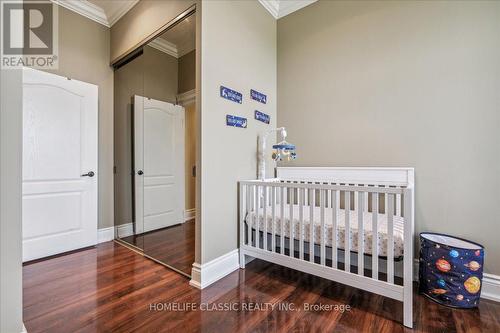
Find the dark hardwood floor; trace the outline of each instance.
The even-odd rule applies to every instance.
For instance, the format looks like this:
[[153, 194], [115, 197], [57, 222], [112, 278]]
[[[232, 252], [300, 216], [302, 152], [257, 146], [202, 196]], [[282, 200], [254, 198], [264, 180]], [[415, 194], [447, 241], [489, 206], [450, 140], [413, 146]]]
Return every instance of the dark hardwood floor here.
[[184, 223], [170, 227], [144, 233], [140, 235], [134, 235], [122, 238], [122, 240], [141, 249], [145, 254], [177, 269], [190, 276], [192, 265], [195, 259], [195, 220], [191, 220]]
[[[405, 329], [400, 323], [402, 319], [402, 306], [399, 302], [306, 274], [258, 260], [251, 262], [245, 270], [238, 270], [202, 291], [189, 286], [187, 278], [113, 242], [107, 242], [93, 248], [24, 266], [24, 319], [28, 332], [55, 332], [59, 333], [78, 332], [290, 332], [500, 332], [500, 304], [482, 300], [478, 309], [470, 310], [460, 310], [443, 307], [420, 295], [415, 295], [415, 330]], [[327, 310], [317, 309], [306, 312], [306, 304], [338, 306], [348, 305], [353, 308], [349, 311]], [[235, 311], [215, 311], [214, 306], [230, 306], [240, 308]], [[289, 312], [280, 307], [265, 307], [266, 303], [288, 305]], [[176, 307], [178, 311], [166, 311], [168, 305]], [[251, 304], [260, 305], [260, 309], [250, 310]], [[243, 304], [247, 304], [247, 309], [243, 309]]]

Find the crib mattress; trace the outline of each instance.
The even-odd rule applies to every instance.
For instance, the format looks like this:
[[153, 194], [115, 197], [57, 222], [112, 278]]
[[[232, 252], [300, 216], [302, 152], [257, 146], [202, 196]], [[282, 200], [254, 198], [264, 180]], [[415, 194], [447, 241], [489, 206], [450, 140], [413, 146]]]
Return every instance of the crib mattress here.
[[[258, 215], [253, 211], [248, 213], [245, 220], [248, 225], [255, 229], [258, 222], [259, 227], [259, 231], [264, 231], [264, 220], [266, 220], [266, 232], [272, 233], [272, 214], [271, 207], [267, 207], [266, 218], [264, 218], [263, 208], [259, 210]], [[394, 230], [393, 234], [394, 238], [394, 257], [397, 258], [403, 256], [404, 232], [403, 233], [404, 218], [394, 215], [393, 220]], [[378, 254], [383, 257], [387, 256], [387, 243], [388, 239], [387, 226], [387, 214], [378, 214]], [[275, 230], [276, 235], [290, 237], [290, 209], [289, 205], [285, 205], [285, 211], [283, 225], [283, 230], [281, 230], [281, 209], [279, 204], [276, 205]], [[372, 240], [373, 236], [372, 227], [372, 212], [363, 212], [363, 226], [364, 242], [363, 246], [365, 254], [372, 254]], [[357, 252], [358, 246], [358, 211], [350, 211], [350, 239], [352, 252]], [[337, 216], [337, 248], [341, 249], [345, 249], [345, 211], [339, 208]], [[332, 246], [332, 234], [333, 208], [325, 208], [325, 242], [326, 246]], [[314, 243], [319, 245], [321, 241], [321, 215], [320, 207], [314, 207]], [[303, 206], [303, 230], [304, 240], [310, 242], [310, 206]], [[300, 234], [299, 205], [293, 205], [293, 238], [300, 241]]]

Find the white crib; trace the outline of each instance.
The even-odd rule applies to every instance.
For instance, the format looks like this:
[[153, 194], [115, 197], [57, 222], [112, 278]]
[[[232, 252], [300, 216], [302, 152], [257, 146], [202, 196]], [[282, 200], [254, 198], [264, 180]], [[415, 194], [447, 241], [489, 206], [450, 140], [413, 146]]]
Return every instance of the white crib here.
[[[262, 180], [240, 181], [239, 193], [240, 267], [244, 268], [246, 255], [264, 260], [395, 299], [403, 302], [404, 326], [411, 328], [413, 324], [412, 297], [414, 221], [414, 168], [337, 168], [293, 167], [289, 168], [277, 168], [277, 178]], [[395, 266], [402, 270], [402, 284], [397, 276], [395, 280]]]

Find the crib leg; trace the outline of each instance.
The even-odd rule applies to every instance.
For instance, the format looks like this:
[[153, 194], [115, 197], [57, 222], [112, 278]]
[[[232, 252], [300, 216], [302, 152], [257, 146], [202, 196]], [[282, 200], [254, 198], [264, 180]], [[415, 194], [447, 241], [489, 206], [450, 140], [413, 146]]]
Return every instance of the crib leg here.
[[240, 249], [239, 253], [239, 257], [240, 267], [241, 269], [245, 269], [246, 256], [245, 255], [241, 249]]
[[404, 326], [409, 328], [413, 328], [413, 305], [412, 301], [405, 300], [403, 303], [404, 311], [404, 315], [403, 322]]

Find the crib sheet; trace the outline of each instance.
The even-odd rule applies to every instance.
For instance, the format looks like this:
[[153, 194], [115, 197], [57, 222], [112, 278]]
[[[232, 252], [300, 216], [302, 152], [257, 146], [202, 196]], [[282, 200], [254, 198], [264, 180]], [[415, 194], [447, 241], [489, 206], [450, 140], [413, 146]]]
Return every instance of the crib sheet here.
[[[393, 216], [394, 234], [394, 257], [397, 258], [403, 256], [404, 235], [403, 230], [404, 218], [397, 216]], [[388, 238], [387, 227], [387, 214], [378, 214], [378, 254], [383, 257], [387, 256], [387, 242]], [[283, 231], [281, 228], [280, 204], [276, 204], [275, 231], [276, 235], [284, 235], [289, 238], [290, 232], [290, 209], [289, 205], [285, 205], [283, 227]], [[364, 254], [372, 254], [372, 212], [363, 212]], [[340, 249], [345, 249], [345, 211], [342, 209], [337, 209], [337, 247]], [[350, 211], [350, 229], [351, 251], [357, 253], [358, 245], [358, 211]], [[332, 234], [333, 209], [325, 206], [325, 243], [328, 247], [332, 245]], [[248, 213], [245, 220], [247, 224], [254, 228], [256, 227], [257, 219], [259, 224], [259, 231], [264, 231], [264, 216], [263, 209], [260, 209], [257, 215], [254, 211]], [[314, 243], [319, 245], [321, 241], [321, 215], [320, 207], [314, 207]], [[303, 230], [304, 240], [310, 242], [310, 206], [303, 206]], [[299, 205], [293, 205], [293, 238], [299, 240], [300, 238], [300, 231]], [[271, 207], [267, 207], [266, 218], [266, 232], [272, 233], [272, 214]]]

